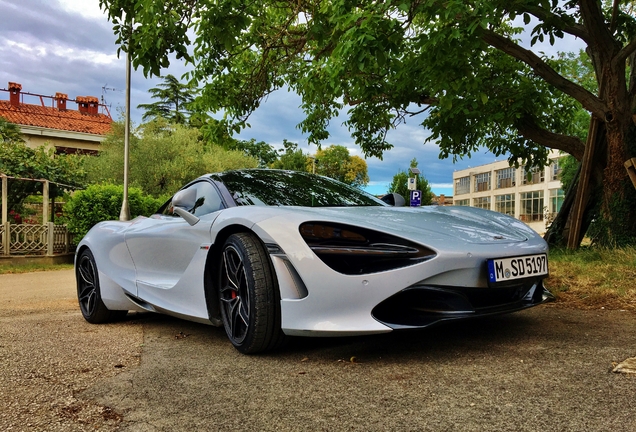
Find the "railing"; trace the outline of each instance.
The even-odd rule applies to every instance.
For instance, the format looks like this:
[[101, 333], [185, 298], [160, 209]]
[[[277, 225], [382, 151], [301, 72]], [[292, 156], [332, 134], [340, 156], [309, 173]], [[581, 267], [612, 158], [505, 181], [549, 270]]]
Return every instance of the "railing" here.
[[41, 225], [19, 224], [12, 224], [8, 222], [4, 224], [0, 224], [0, 255], [44, 255], [49, 256], [65, 254], [73, 251], [72, 237], [65, 225], [56, 225], [51, 222]]

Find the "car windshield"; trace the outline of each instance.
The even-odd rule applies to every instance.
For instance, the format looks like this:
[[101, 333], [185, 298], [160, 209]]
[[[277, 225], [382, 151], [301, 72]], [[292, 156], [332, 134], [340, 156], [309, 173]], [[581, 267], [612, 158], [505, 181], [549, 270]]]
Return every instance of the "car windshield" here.
[[238, 205], [293, 206], [318, 207], [347, 206], [385, 206], [385, 203], [371, 195], [359, 189], [325, 177], [302, 172], [259, 169], [254, 170], [230, 171], [219, 174], [214, 174], [212, 178], [224, 184]]

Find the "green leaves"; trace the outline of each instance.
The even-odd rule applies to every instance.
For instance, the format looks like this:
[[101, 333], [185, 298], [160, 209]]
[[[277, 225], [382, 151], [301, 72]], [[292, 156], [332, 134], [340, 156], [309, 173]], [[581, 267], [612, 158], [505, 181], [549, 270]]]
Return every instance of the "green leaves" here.
[[[540, 160], [544, 155], [540, 145], [518, 131], [522, 122], [531, 123], [541, 130], [569, 134], [580, 106], [540, 78], [530, 66], [506, 52], [495, 49], [486, 43], [486, 35], [491, 34], [514, 42], [521, 32], [531, 31], [531, 43], [544, 42], [555, 44], [568, 32], [578, 32], [583, 26], [579, 2], [550, 0], [487, 0], [475, 2], [460, 0], [426, 0], [285, 2], [266, 0], [101, 0], [100, 5], [108, 11], [122, 47], [126, 48], [129, 40], [135, 64], [143, 67], [146, 73], [157, 74], [168, 62], [170, 52], [185, 58], [195, 66], [187, 78], [203, 88], [197, 104], [201, 113], [224, 111], [227, 130], [236, 132], [247, 126], [248, 117], [270, 93], [284, 87], [301, 94], [305, 118], [298, 126], [308, 137], [310, 144], [327, 141], [330, 121], [344, 112], [349, 116], [346, 125], [365, 155], [379, 157], [393, 145], [387, 141], [388, 132], [415, 113], [428, 112], [421, 125], [431, 131], [430, 140], [440, 145], [440, 156], [469, 155], [477, 148], [485, 146], [495, 153]], [[636, 19], [621, 10], [617, 19], [616, 40], [621, 43], [632, 40], [636, 30]]]
[[[92, 185], [83, 190], [77, 192], [70, 197], [64, 207], [64, 220], [70, 232], [74, 234], [74, 242], [79, 242], [92, 226], [99, 222], [107, 220], [118, 220], [122, 206], [123, 194], [123, 185], [104, 184], [102, 185]], [[139, 188], [131, 187], [128, 191], [129, 205], [132, 218], [139, 216], [149, 216], [156, 212], [165, 200], [152, 197], [144, 194]]]
[[[186, 183], [206, 173], [224, 171], [230, 169], [257, 167], [257, 159], [247, 156], [241, 150], [227, 150], [217, 145], [204, 146], [200, 139], [200, 130], [176, 124], [172, 124], [160, 119], [142, 125], [135, 134], [131, 134], [129, 179], [131, 184], [137, 186], [146, 193], [157, 197], [173, 193]], [[86, 164], [91, 182], [119, 184], [123, 183], [123, 125], [115, 122], [112, 132], [103, 143], [100, 155], [87, 160]]]
[[[410, 193], [408, 187], [408, 178], [414, 176], [403, 170], [401, 170], [395, 174], [389, 187], [387, 193], [397, 193], [408, 199]], [[432, 203], [433, 193], [428, 182], [423, 174], [417, 175], [417, 189], [422, 192], [422, 205], [428, 205]], [[419, 164], [415, 158], [410, 161], [410, 167], [417, 168]]]
[[[9, 124], [0, 122], [0, 130], [3, 138], [0, 142], [0, 172], [13, 177], [47, 180], [65, 185], [64, 187], [57, 189], [60, 193], [64, 190], [70, 190], [81, 187], [85, 184], [86, 172], [84, 168], [84, 157], [75, 155], [56, 155], [54, 149], [49, 149], [45, 146], [41, 146], [34, 149], [27, 146], [22, 140], [18, 141], [11, 135], [15, 132]], [[26, 197], [30, 195], [42, 192], [42, 184], [38, 182], [11, 180], [9, 186], [9, 207], [14, 208], [19, 208]]]

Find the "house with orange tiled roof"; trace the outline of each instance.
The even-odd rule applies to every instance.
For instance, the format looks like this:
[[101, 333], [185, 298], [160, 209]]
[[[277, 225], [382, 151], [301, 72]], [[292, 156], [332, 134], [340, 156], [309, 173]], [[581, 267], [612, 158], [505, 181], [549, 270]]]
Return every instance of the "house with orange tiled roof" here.
[[[74, 99], [69, 99], [67, 94], [57, 92], [55, 96], [46, 96], [22, 91], [22, 84], [9, 82], [7, 89], [0, 89], [0, 95], [8, 93], [8, 100], [0, 100], [0, 116], [9, 122], [18, 125], [28, 146], [35, 147], [44, 145], [54, 148], [57, 153], [96, 153], [99, 149], [100, 144], [110, 130], [113, 120], [106, 106], [99, 103], [98, 98], [90, 96], [78, 96]], [[68, 102], [77, 104], [77, 109], [67, 109]]]

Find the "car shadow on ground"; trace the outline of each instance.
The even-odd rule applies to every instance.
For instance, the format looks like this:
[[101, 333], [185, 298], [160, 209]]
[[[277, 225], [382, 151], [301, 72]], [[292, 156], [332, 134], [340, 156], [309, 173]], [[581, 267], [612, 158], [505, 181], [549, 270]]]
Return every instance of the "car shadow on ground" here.
[[[371, 361], [381, 358], [383, 362], [389, 361], [393, 358], [397, 361], [403, 361], [404, 357], [426, 357], [433, 356], [439, 360], [456, 358], [459, 345], [465, 355], [473, 349], [476, 353], [486, 350], [493, 351], [537, 336], [534, 330], [540, 317], [535, 311], [531, 316], [526, 312], [458, 321], [451, 321], [416, 330], [402, 330], [384, 334], [349, 337], [291, 337], [285, 346], [275, 351], [258, 355], [264, 358], [291, 359], [295, 361], [300, 357], [320, 357], [341, 359], [351, 361], [351, 357], [355, 357], [354, 361]], [[129, 313], [123, 322], [129, 325], [142, 325], [145, 333], [150, 338], [156, 337], [178, 339], [187, 339], [192, 343], [207, 345], [211, 353], [221, 348], [232, 348], [223, 328], [191, 322], [164, 315], [149, 313]]]

